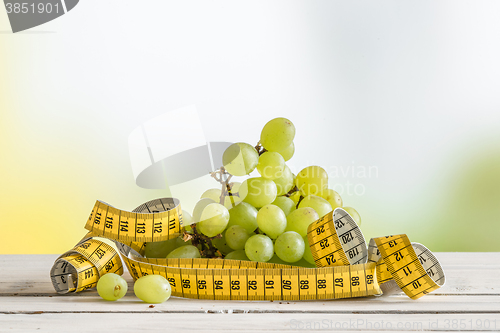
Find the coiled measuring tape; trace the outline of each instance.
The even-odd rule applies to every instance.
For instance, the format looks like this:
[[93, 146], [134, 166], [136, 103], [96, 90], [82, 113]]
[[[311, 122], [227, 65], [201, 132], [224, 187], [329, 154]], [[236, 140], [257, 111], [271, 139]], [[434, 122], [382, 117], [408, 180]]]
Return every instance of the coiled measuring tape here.
[[[96, 202], [85, 227], [90, 232], [75, 247], [57, 259], [51, 271], [51, 276], [54, 287], [58, 293], [72, 293], [95, 287], [100, 276], [108, 272], [123, 274], [122, 259], [134, 280], [146, 275], [155, 274], [164, 276], [171, 283], [172, 295], [187, 298], [233, 300], [317, 300], [368, 296], [402, 291], [412, 299], [416, 299], [444, 285], [445, 276], [441, 266], [435, 256], [421, 244], [411, 243], [405, 234], [370, 239], [368, 247], [358, 226], [347, 212], [338, 208], [311, 224], [308, 229], [308, 240], [317, 268], [306, 268], [289, 265], [222, 259], [160, 259], [143, 257], [145, 242], [168, 240], [179, 236], [183, 230], [182, 215], [179, 201], [170, 197], [148, 201], [131, 212], [117, 209], [101, 201]], [[118, 248], [118, 253], [111, 246], [93, 237], [103, 237], [113, 240]]]

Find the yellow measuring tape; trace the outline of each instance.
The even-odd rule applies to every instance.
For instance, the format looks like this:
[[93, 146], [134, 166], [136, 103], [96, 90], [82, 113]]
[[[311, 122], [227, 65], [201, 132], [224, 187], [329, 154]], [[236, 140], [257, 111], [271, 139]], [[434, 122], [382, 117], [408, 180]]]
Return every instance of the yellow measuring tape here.
[[[308, 229], [308, 240], [317, 268], [304, 268], [290, 265], [219, 259], [165, 259], [147, 258], [143, 256], [145, 243], [170, 239], [179, 236], [183, 230], [182, 215], [179, 200], [170, 198], [163, 198], [146, 202], [131, 212], [117, 209], [101, 201], [96, 202], [85, 227], [89, 232], [75, 247], [58, 258], [51, 269], [51, 277], [54, 287], [58, 293], [78, 292], [95, 287], [100, 276], [109, 272], [123, 274], [122, 258], [134, 280], [144, 275], [157, 274], [167, 278], [172, 288], [172, 295], [187, 298], [232, 300], [315, 300], [358, 297], [403, 291], [412, 299], [416, 299], [442, 286], [445, 281], [445, 275], [436, 257], [421, 244], [411, 243], [405, 234], [370, 239], [368, 247], [358, 226], [347, 212], [338, 208], [311, 224]], [[118, 253], [111, 246], [93, 237], [103, 237], [113, 240], [118, 248]]]

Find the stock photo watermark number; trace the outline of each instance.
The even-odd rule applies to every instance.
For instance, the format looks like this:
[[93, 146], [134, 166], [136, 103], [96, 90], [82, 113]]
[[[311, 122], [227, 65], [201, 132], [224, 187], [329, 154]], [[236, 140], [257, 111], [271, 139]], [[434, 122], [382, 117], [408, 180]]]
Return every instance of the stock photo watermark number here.
[[50, 3], [39, 3], [35, 5], [35, 3], [4, 3], [8, 14], [14, 13], [17, 14], [21, 13], [25, 14], [30, 13], [51, 13], [53, 12], [58, 13], [63, 12], [63, 10], [58, 3], [54, 4]]
[[441, 319], [422, 321], [392, 321], [359, 319], [355, 320], [337, 321], [325, 319], [323, 320], [297, 320], [293, 319], [287, 323], [290, 329], [299, 330], [357, 330], [361, 329], [376, 330], [404, 329], [409, 330], [432, 330], [436, 329], [469, 330], [493, 330], [500, 329], [500, 321], [493, 319]]

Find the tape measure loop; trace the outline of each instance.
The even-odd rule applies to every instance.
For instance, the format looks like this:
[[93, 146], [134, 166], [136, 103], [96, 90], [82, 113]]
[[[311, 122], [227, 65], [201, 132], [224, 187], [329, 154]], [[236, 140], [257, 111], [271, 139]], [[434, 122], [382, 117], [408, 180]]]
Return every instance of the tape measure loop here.
[[[367, 246], [361, 231], [351, 216], [343, 208], [338, 208], [309, 225], [307, 235], [312, 255], [318, 268], [306, 268], [290, 265], [233, 260], [205, 258], [187, 259], [144, 258], [145, 242], [156, 242], [176, 237], [183, 231], [181, 203], [175, 198], [162, 198], [146, 202], [130, 212], [117, 209], [101, 201], [96, 201], [85, 227], [90, 233], [72, 249], [57, 259], [51, 270], [51, 278], [56, 291], [62, 293], [76, 292], [95, 287], [99, 276], [108, 272], [122, 273], [124, 263], [134, 280], [149, 274], [163, 275], [170, 282], [173, 296], [201, 299], [226, 300], [320, 300], [378, 295], [403, 291], [412, 299], [416, 299], [442, 286], [445, 281], [444, 273], [437, 259], [424, 245], [411, 243], [406, 235], [400, 235], [372, 238]], [[107, 244], [93, 237], [105, 237], [115, 242], [118, 252]]]

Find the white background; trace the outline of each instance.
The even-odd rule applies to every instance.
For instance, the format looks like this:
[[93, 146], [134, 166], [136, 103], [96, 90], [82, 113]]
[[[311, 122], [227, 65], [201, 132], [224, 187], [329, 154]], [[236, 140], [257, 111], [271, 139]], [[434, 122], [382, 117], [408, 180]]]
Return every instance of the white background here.
[[[345, 204], [357, 208], [363, 218], [363, 229], [367, 237], [406, 232], [414, 239], [434, 241], [428, 230], [441, 223], [437, 215], [443, 209], [463, 166], [478, 155], [490, 156], [499, 152], [500, 104], [500, 3], [492, 1], [103, 1], [82, 0], [71, 12], [47, 24], [16, 35], [1, 34], [4, 57], [23, 66], [3, 66], [1, 75], [9, 75], [11, 90], [24, 113], [15, 116], [24, 119], [24, 130], [39, 135], [38, 147], [78, 150], [82, 175], [86, 172], [103, 173], [108, 181], [107, 193], [90, 183], [99, 198], [125, 209], [139, 198], [155, 198], [161, 191], [148, 192], [135, 187], [128, 157], [127, 139], [131, 131], [145, 121], [168, 111], [192, 104], [197, 106], [208, 140], [257, 142], [263, 125], [272, 118], [282, 116], [291, 119], [296, 127], [296, 153], [289, 165], [296, 171], [314, 163], [326, 168], [377, 167], [378, 175], [361, 179], [348, 175], [330, 179], [330, 185], [363, 184], [364, 195], [343, 195]], [[193, 192], [185, 200], [188, 210], [206, 187]], [[5, 12], [0, 12], [1, 30], [9, 30]], [[122, 185], [126, 183], [129, 199], [120, 199]], [[115, 193], [111, 199], [100, 196]], [[30, 91], [30, 97], [23, 96], [24, 91]]]

